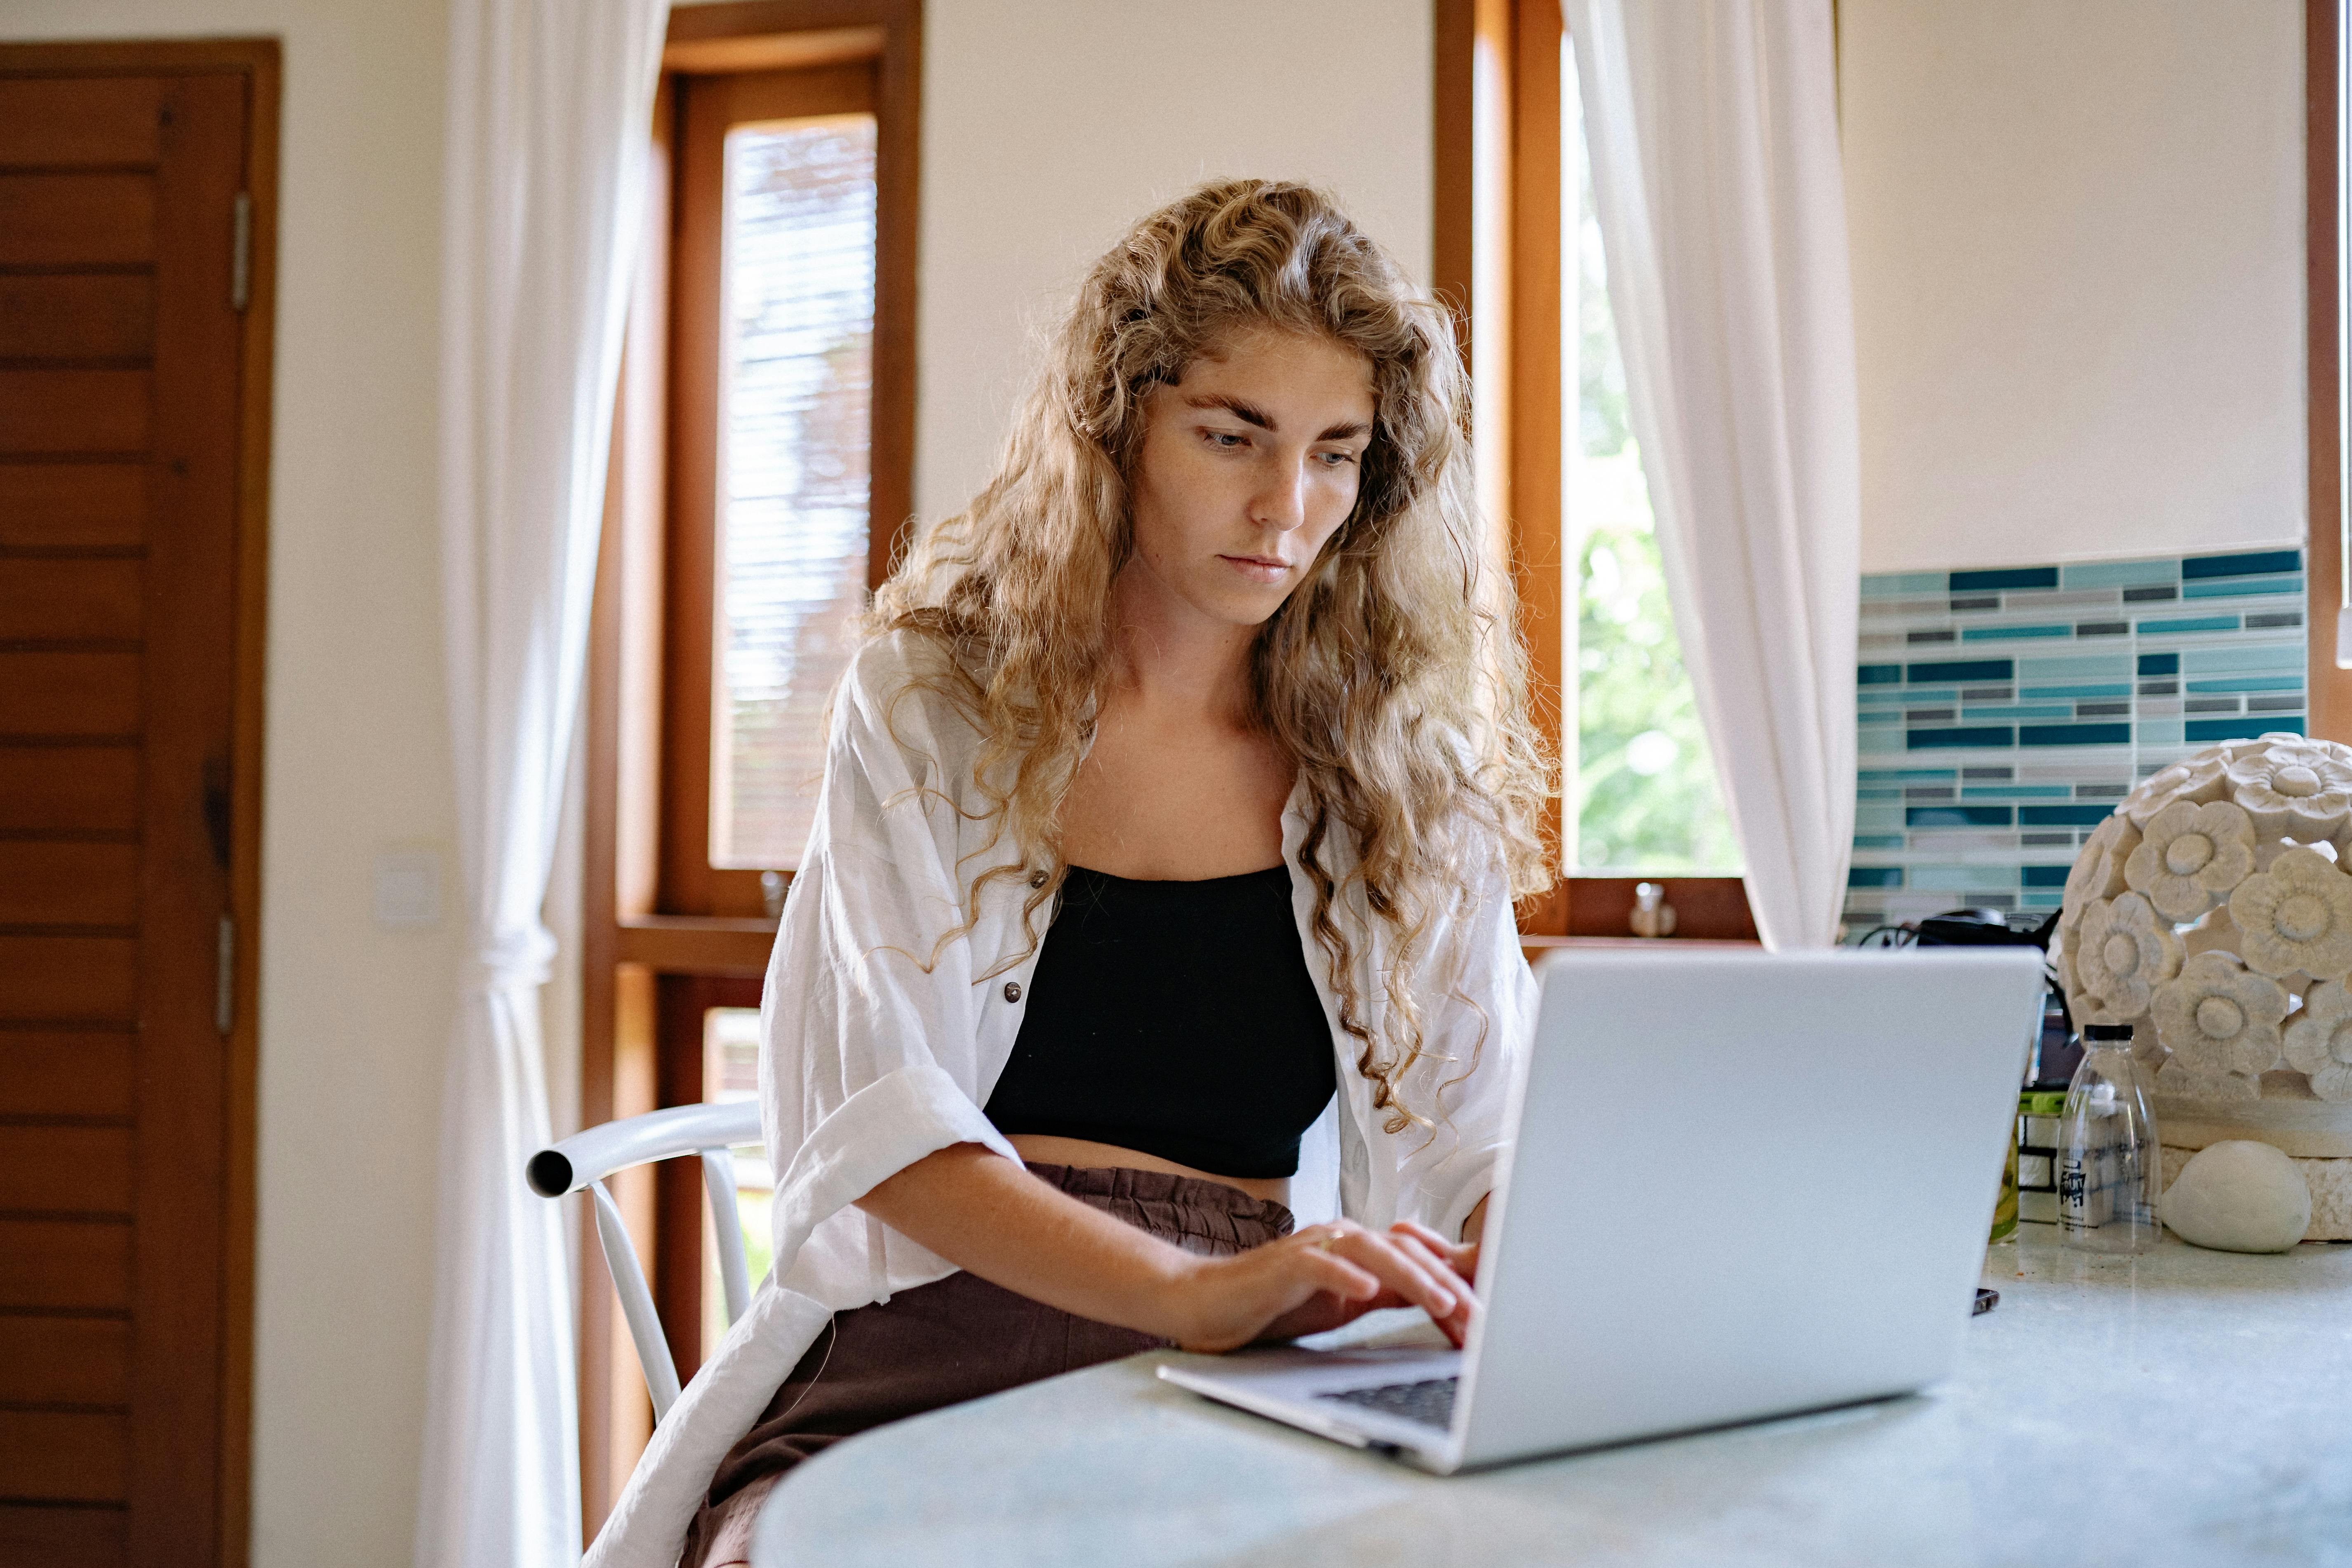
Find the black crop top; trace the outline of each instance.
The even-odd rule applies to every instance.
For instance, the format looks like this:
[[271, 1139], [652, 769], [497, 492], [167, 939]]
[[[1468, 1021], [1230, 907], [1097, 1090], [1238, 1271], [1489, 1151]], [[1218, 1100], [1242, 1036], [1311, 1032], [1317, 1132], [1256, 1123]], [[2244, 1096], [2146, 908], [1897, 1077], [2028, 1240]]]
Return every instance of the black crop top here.
[[1286, 867], [1197, 881], [1133, 880], [1071, 866], [1032, 978], [1030, 1000], [1012, 1055], [984, 1109], [1001, 1132], [1057, 1135], [1131, 1148], [1214, 1174], [1269, 1179], [1296, 1173], [1301, 1136], [1336, 1092], [1335, 1058], [1329, 1027], [1303, 953]]

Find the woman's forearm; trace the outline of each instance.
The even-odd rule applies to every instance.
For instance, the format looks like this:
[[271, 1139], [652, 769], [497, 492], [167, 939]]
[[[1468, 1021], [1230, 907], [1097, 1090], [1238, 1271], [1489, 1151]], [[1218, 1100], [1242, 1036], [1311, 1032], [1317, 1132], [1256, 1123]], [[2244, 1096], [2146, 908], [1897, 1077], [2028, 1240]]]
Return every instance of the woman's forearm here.
[[1023, 1165], [971, 1142], [941, 1149], [893, 1174], [859, 1200], [856, 1206], [951, 1263], [1005, 1289], [1076, 1315], [1172, 1339], [1184, 1338], [1190, 1325], [1181, 1320], [1181, 1289], [1195, 1259], [1181, 1249], [1067, 1195], [1030, 1175]]
[[1078, 1316], [1151, 1333], [1191, 1349], [1223, 1351], [1265, 1337], [1285, 1337], [1332, 1328], [1372, 1308], [1405, 1305], [1424, 1308], [1458, 1345], [1466, 1332], [1472, 1301], [1459, 1268], [1472, 1255], [1414, 1226], [1377, 1234], [1345, 1220], [1320, 1225], [1230, 1258], [1197, 1257], [1037, 1181], [1022, 1164], [969, 1142], [939, 1150], [888, 1177], [856, 1202], [859, 1208], [960, 1268], [1021, 1295]]

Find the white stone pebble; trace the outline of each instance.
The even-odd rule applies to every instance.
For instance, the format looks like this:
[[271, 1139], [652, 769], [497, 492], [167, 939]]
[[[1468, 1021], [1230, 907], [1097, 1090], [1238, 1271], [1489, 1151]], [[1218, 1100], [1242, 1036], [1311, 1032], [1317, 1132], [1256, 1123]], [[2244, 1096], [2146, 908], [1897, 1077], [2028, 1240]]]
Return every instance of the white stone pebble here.
[[2158, 1207], [2164, 1224], [2184, 1240], [2201, 1247], [2241, 1252], [2282, 1252], [2298, 1244], [2309, 1227], [2312, 1216], [2312, 1194], [2294, 1161], [2271, 1145], [2252, 1141], [2235, 1140], [2213, 1143], [2191, 1157], [2165, 1191]]

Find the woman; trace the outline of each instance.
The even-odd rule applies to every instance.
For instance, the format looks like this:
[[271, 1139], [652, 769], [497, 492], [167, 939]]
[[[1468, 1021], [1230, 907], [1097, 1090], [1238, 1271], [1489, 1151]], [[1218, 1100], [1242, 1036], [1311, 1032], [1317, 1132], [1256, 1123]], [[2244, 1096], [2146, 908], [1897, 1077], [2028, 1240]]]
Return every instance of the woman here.
[[[1250, 181], [1209, 184], [1144, 219], [1092, 270], [992, 482], [964, 514], [936, 528], [881, 593], [870, 637], [836, 694], [819, 820], [788, 903], [765, 995], [762, 1109], [778, 1182], [776, 1279], [667, 1421], [591, 1561], [667, 1561], [685, 1473], [710, 1479], [689, 1528], [686, 1563], [740, 1562], [761, 1497], [801, 1457], [877, 1423], [1157, 1344], [1214, 1351], [1334, 1326], [1376, 1306], [1417, 1306], [1460, 1342], [1512, 1068], [1532, 1018], [1511, 901], [1547, 880], [1533, 820], [1545, 791], [1504, 588], [1486, 563], [1471, 498], [1463, 375], [1447, 321], [1327, 198], [1302, 186]], [[1342, 1218], [1294, 1234], [1286, 1205], [1302, 1141], [1335, 1098]]]

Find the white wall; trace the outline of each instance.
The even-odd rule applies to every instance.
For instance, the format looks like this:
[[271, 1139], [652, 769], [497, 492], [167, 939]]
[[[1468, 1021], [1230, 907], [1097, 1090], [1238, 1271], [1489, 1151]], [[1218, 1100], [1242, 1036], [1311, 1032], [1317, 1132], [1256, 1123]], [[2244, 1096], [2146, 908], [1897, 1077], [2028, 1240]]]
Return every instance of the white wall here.
[[368, 875], [374, 854], [392, 843], [448, 846], [454, 833], [438, 634], [437, 564], [434, 542], [436, 305], [444, 7], [432, 0], [9, 0], [0, 29], [12, 38], [274, 35], [283, 38], [285, 70], [271, 527], [261, 952], [257, 1290], [251, 1561], [267, 1568], [328, 1563], [405, 1563], [412, 1532], [428, 1313], [436, 1116], [455, 950], [448, 932], [391, 934], [371, 924]]
[[[12, 39], [277, 35], [285, 49], [265, 819], [253, 1563], [259, 1568], [408, 1563], [423, 1407], [438, 1099], [457, 947], [453, 918], [434, 934], [387, 933], [370, 921], [369, 873], [380, 849], [427, 844], [443, 852], [445, 909], [457, 908], [435, 538], [436, 310], [445, 12], [441, 0], [8, 0], [0, 32]], [[1260, 4], [1202, 0], [1181, 11], [1095, 0], [930, 0], [928, 26], [918, 496], [926, 517], [953, 510], [983, 478], [1027, 352], [1024, 323], [1045, 311], [1126, 222], [1202, 176], [1225, 173], [1300, 175], [1329, 184], [1423, 277], [1429, 256], [1429, 25], [1426, 0]], [[577, 1018], [570, 996], [550, 997], [551, 1028]]]
[[986, 479], [1040, 333], [1055, 319], [1087, 265], [1137, 217], [1207, 177], [1232, 175], [1298, 178], [1324, 184], [1417, 279], [1427, 279], [1431, 250], [1431, 6], [1427, 0], [1195, 0], [1173, 6], [1101, 0], [931, 0], [926, 17], [916, 509], [926, 522], [954, 513]]
[[2301, 541], [2305, 511], [2302, 0], [1840, 0], [1842, 120], [1854, 280], [1862, 416], [1864, 570], [1873, 572], [2160, 553]]

